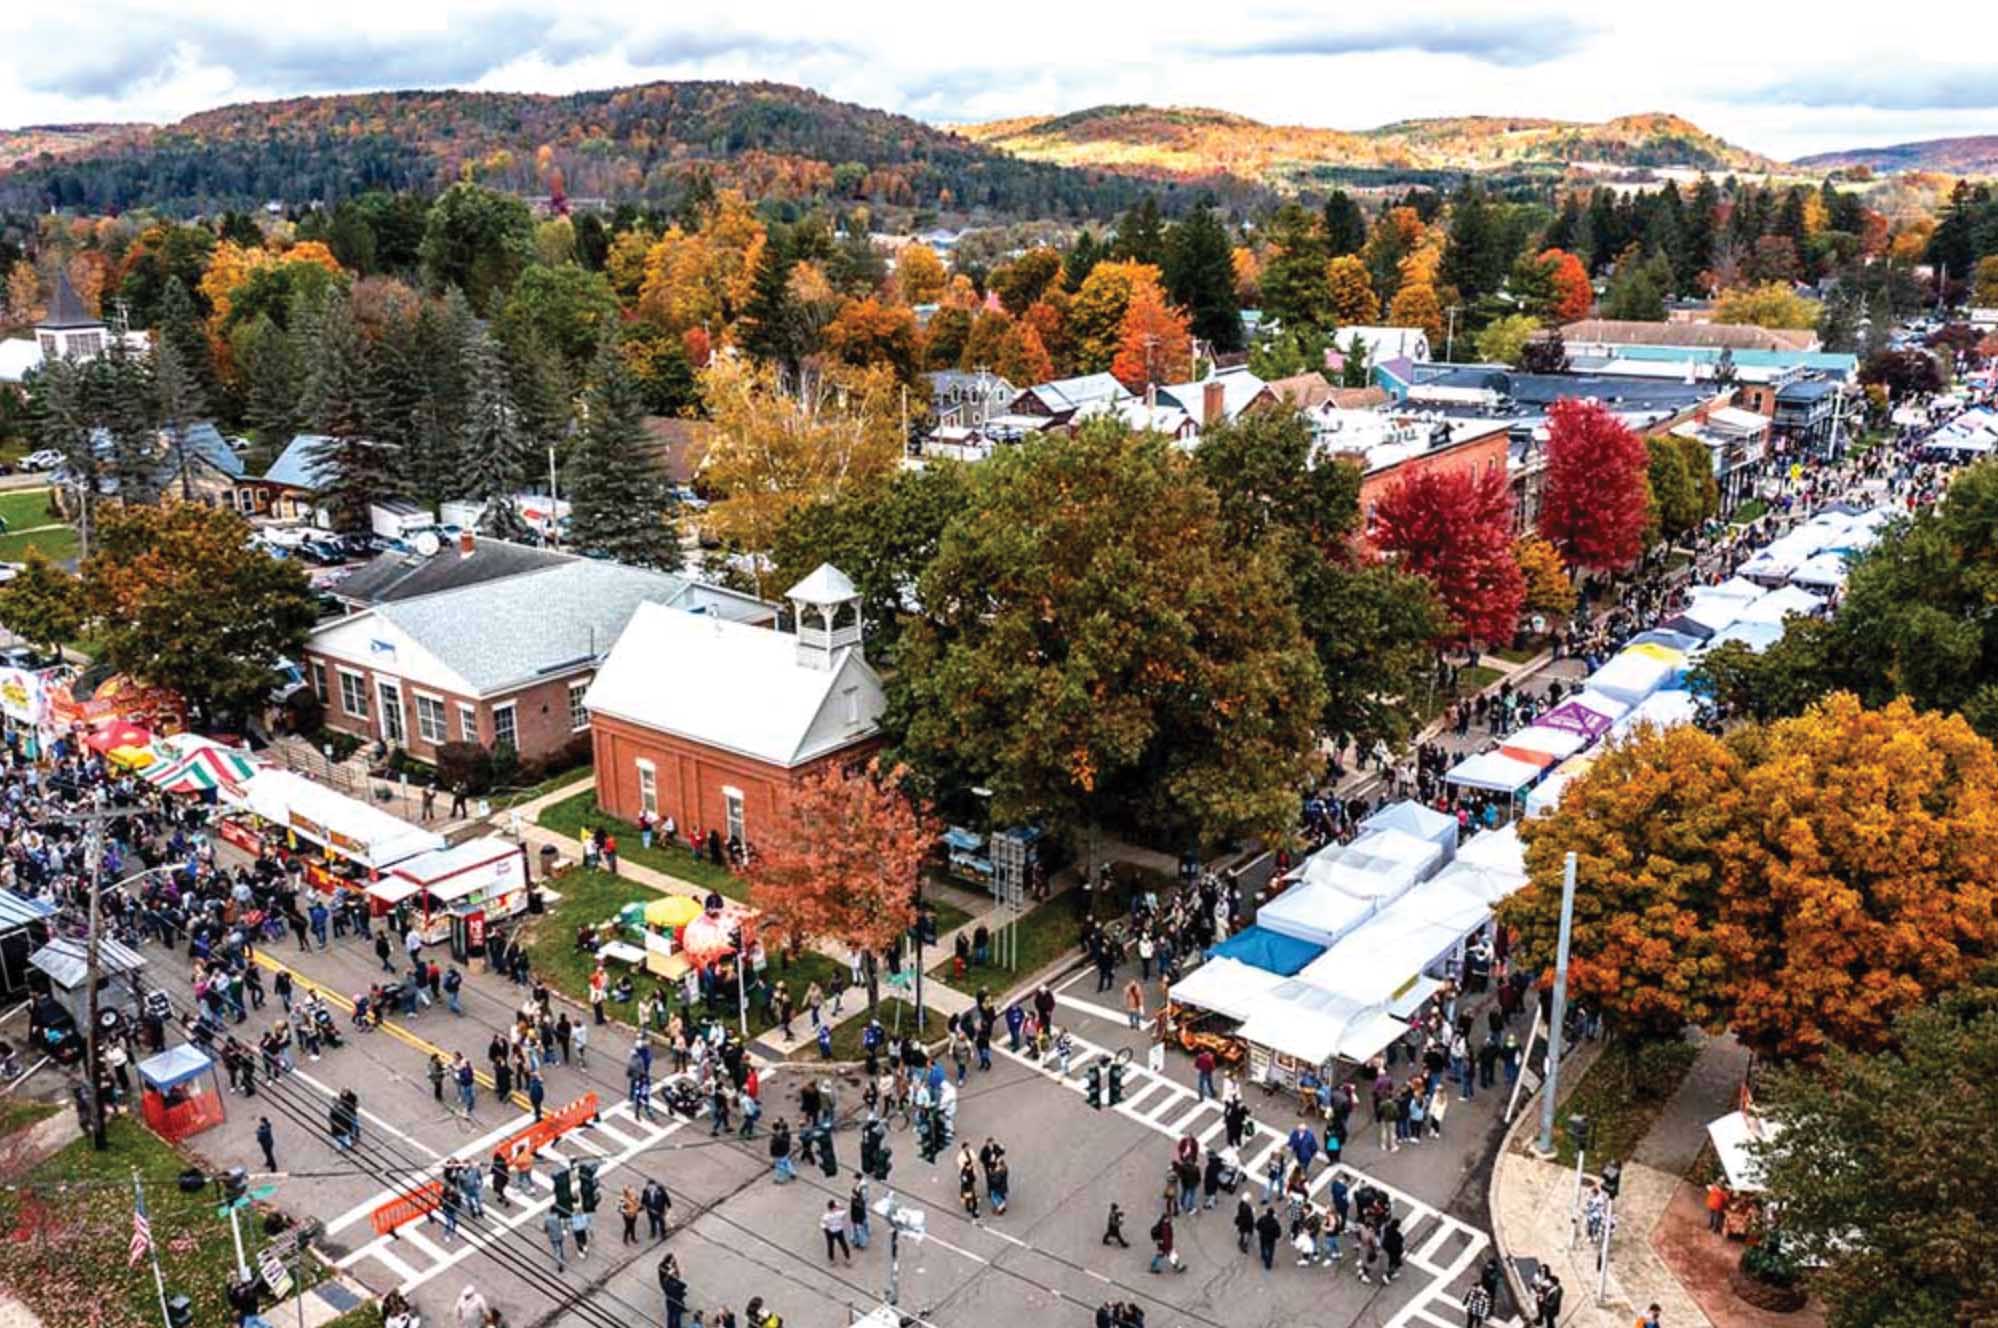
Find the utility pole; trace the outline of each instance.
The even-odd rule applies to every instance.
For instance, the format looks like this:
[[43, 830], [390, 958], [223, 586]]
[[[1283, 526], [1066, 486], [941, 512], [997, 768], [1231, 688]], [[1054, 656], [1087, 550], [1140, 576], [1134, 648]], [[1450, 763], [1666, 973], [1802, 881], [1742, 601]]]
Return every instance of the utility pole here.
[[103, 849], [102, 824], [107, 821], [124, 819], [142, 814], [137, 809], [117, 810], [103, 808], [99, 793], [99, 810], [48, 818], [54, 821], [85, 824], [85, 855], [89, 881], [86, 948], [87, 1017], [86, 1044], [86, 1073], [89, 1077], [90, 1124], [93, 1147], [100, 1151], [108, 1147], [105, 1129], [105, 1115], [100, 1084], [99, 1009], [102, 862]]
[[548, 532], [550, 543], [559, 550], [560, 544], [559, 511], [559, 496], [557, 488], [556, 449], [552, 443], [548, 448], [548, 469], [550, 492], [549, 528]]
[[1448, 318], [1446, 341], [1446, 363], [1454, 363], [1454, 327], [1455, 319], [1460, 309], [1460, 305], [1452, 304], [1446, 311]]
[[1556, 973], [1551, 1002], [1546, 1075], [1542, 1086], [1541, 1123], [1537, 1149], [1544, 1156], [1551, 1156], [1555, 1152], [1553, 1136], [1566, 994], [1577, 870], [1577, 855], [1571, 851], [1565, 856], [1562, 901], [1558, 940]]

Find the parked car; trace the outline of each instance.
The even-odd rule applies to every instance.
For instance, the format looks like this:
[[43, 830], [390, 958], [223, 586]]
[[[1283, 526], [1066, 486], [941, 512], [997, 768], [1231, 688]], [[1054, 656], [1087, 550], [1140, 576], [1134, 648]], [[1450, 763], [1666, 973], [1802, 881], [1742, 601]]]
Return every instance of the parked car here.
[[307, 560], [323, 566], [334, 566], [345, 562], [348, 556], [342, 546], [329, 539], [321, 538], [311, 538], [298, 545], [298, 553]]
[[307, 541], [315, 537], [315, 533], [311, 528], [302, 526], [279, 526], [274, 525], [261, 527], [259, 534], [266, 543], [279, 548], [292, 549], [300, 547]]
[[21, 463], [24, 469], [36, 471], [46, 471], [55, 469], [63, 463], [64, 457], [58, 450], [45, 448], [30, 453], [23, 457]]

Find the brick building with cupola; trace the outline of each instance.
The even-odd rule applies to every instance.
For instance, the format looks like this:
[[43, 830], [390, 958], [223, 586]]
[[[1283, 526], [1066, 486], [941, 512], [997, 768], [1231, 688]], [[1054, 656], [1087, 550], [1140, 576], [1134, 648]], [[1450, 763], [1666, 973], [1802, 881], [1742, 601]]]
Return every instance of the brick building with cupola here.
[[754, 846], [759, 833], [787, 810], [792, 791], [802, 779], [827, 767], [855, 765], [881, 746], [880, 720], [886, 705], [882, 681], [864, 658], [859, 594], [847, 576], [824, 564], [787, 592], [796, 624], [793, 634], [684, 612], [663, 604], [641, 604], [598, 671], [584, 699], [593, 733], [597, 799], [613, 815], [633, 822], [648, 813], [662, 824], [670, 818], [681, 835], [704, 840], [712, 830], [723, 842]]

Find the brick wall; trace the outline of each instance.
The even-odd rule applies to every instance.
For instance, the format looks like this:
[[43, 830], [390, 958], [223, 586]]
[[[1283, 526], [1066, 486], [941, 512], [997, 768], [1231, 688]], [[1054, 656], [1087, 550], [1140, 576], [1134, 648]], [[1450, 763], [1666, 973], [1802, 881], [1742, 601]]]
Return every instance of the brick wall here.
[[[494, 711], [512, 704], [518, 753], [524, 761], [542, 760], [558, 751], [573, 738], [568, 699], [570, 684], [587, 682], [592, 675], [587, 669], [550, 678], [518, 691], [487, 698], [473, 698], [411, 682], [390, 670], [378, 670], [306, 651], [304, 656], [310, 681], [315, 664], [326, 669], [325, 722], [328, 727], [372, 741], [382, 736], [380, 682], [385, 680], [400, 688], [404, 735], [402, 747], [419, 758], [434, 761], [439, 744], [424, 737], [418, 722], [418, 696], [442, 700], [445, 722], [444, 741], [463, 741], [461, 706], [473, 706], [476, 742], [489, 746], [496, 740]], [[340, 678], [342, 670], [360, 676], [367, 689], [369, 713], [364, 719], [347, 713]]]

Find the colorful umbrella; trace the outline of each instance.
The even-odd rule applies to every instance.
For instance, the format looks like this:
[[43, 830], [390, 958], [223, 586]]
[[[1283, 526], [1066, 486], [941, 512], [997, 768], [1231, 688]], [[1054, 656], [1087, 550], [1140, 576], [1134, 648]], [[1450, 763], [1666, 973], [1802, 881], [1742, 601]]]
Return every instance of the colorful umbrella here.
[[674, 930], [682, 927], [702, 915], [703, 910], [699, 902], [687, 896], [671, 896], [651, 901], [644, 906], [643, 915], [646, 925], [663, 930]]

